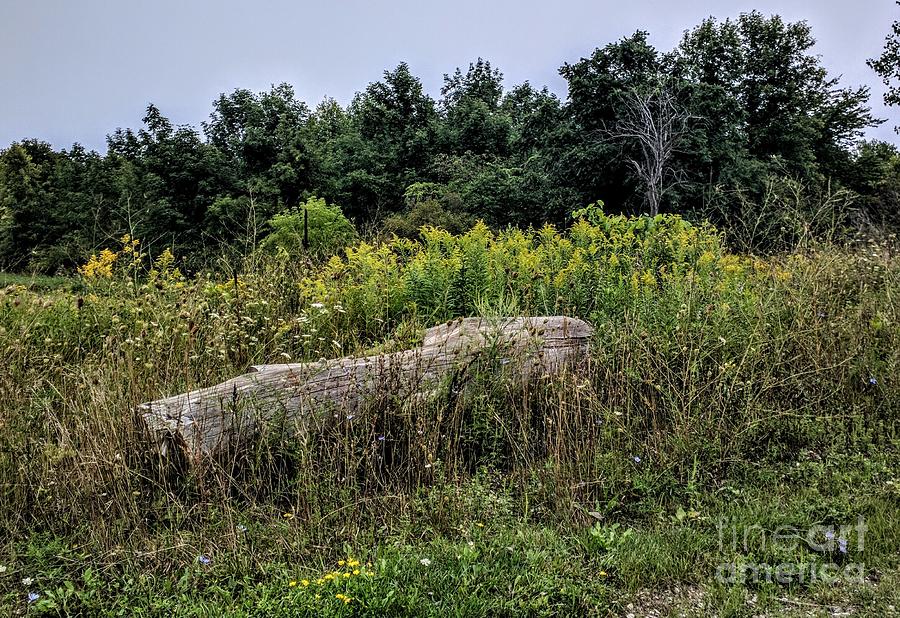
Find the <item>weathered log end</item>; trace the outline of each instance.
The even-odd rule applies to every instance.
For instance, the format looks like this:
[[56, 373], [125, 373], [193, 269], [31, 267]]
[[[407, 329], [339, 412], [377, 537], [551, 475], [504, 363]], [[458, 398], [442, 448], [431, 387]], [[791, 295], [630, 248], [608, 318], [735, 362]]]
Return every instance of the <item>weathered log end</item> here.
[[463, 369], [482, 353], [498, 354], [506, 368], [528, 379], [547, 374], [556, 375], [572, 364], [587, 359], [593, 328], [582, 320], [563, 316], [544, 317], [486, 318], [461, 318], [427, 329], [422, 345], [412, 349], [368, 357], [347, 357], [318, 362], [252, 366], [250, 372], [217, 385], [142, 404], [139, 412], [151, 434], [157, 437], [163, 454], [169, 445], [184, 451], [190, 461], [196, 461], [244, 438], [259, 424], [278, 418], [298, 433], [321, 419], [325, 411], [338, 410], [344, 413], [359, 409], [365, 402], [386, 389], [410, 401], [420, 401], [435, 392], [439, 383], [453, 372]]

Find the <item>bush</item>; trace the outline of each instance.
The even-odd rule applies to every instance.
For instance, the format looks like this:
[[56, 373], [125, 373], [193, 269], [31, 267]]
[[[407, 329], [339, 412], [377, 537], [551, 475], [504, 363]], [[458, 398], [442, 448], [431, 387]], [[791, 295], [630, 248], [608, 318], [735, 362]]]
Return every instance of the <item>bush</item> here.
[[[357, 236], [355, 228], [336, 205], [328, 205], [324, 199], [312, 197], [304, 204], [287, 212], [275, 215], [268, 223], [272, 230], [259, 247], [266, 252], [279, 252], [295, 257], [307, 252], [314, 256], [325, 256], [334, 254], [354, 241]], [[304, 236], [304, 220], [306, 216], [309, 245], [306, 251], [303, 246]]]
[[564, 234], [551, 226], [529, 231], [511, 229], [496, 234], [480, 223], [465, 234], [455, 235], [437, 228], [423, 227], [420, 241], [398, 239], [375, 246], [363, 242], [347, 250], [343, 258], [334, 257], [315, 278], [305, 277], [300, 284], [301, 294], [308, 303], [340, 303], [354, 329], [363, 325], [394, 324], [412, 314], [432, 322], [474, 314], [479, 309], [515, 306], [519, 312], [533, 315], [566, 313], [593, 319], [599, 314], [619, 315], [632, 302], [641, 302], [656, 285], [681, 279], [694, 270], [709, 280], [733, 276], [736, 266], [726, 273], [720, 263], [723, 257], [719, 234], [710, 226], [695, 226], [676, 216], [662, 214], [654, 218], [626, 218], [599, 214], [594, 225], [580, 219]]
[[399, 237], [414, 239], [418, 237], [422, 228], [427, 227], [439, 228], [454, 234], [460, 234], [471, 228], [475, 223], [475, 218], [465, 213], [453, 212], [434, 199], [414, 203], [405, 213], [392, 216], [385, 219], [383, 226], [384, 231]]
[[466, 212], [458, 195], [450, 191], [445, 185], [427, 182], [419, 182], [408, 186], [403, 196], [406, 206], [405, 212], [386, 218], [383, 224], [383, 229], [390, 234], [412, 239], [417, 238], [422, 228], [428, 226], [442, 229], [455, 234], [460, 234], [470, 229], [476, 222], [476, 218]]

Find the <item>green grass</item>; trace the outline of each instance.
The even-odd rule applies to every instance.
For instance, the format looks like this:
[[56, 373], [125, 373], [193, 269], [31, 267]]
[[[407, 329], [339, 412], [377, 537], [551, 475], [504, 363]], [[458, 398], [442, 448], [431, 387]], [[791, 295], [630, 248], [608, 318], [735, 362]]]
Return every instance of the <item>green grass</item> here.
[[35, 274], [28, 275], [12, 273], [0, 272], [0, 288], [4, 288], [10, 286], [21, 286], [27, 289], [35, 291], [70, 290], [80, 290], [84, 287], [81, 281], [73, 277], [57, 276], [51, 276]]
[[[509, 232], [494, 236], [481, 227], [459, 238], [431, 230], [422, 241], [358, 246], [327, 263], [252, 260], [241, 273], [183, 279], [168, 262], [144, 273], [133, 253], [120, 252], [96, 269], [113, 276], [36, 285], [9, 277], [0, 298], [0, 615], [333, 615], [548, 616], [628, 614], [815, 615], [834, 605], [851, 606], [860, 615], [885, 616], [898, 595], [900, 500], [900, 390], [895, 383], [900, 363], [900, 264], [887, 246], [835, 247], [763, 260], [724, 253], [714, 232], [679, 222], [616, 219], [561, 231]], [[324, 414], [310, 432], [293, 435], [276, 425], [191, 467], [174, 451], [161, 459], [134, 410], [139, 403], [234, 377], [252, 364], [308, 360], [407, 347], [437, 320], [453, 316], [568, 313], [591, 321], [597, 331], [586, 367], [548, 383], [498, 379], [490, 354], [472, 366], [462, 395], [443, 384], [429, 401], [396, 402], [387, 391], [356, 412], [354, 419]], [[827, 585], [821, 582], [716, 581], [720, 565], [843, 565], [864, 563], [862, 582]], [[855, 523], [861, 515], [869, 527], [861, 552], [848, 536], [848, 551], [771, 541], [776, 533]], [[344, 577], [339, 560], [359, 559], [361, 574]], [[719, 541], [722, 526], [748, 541], [734, 545]], [[337, 580], [314, 583], [336, 569]]]
[[[485, 488], [485, 474], [458, 489], [468, 501], [493, 500], [496, 510], [481, 521], [456, 510], [454, 522], [439, 533], [429, 519], [432, 495], [408, 507], [407, 516], [382, 529], [355, 530], [351, 542], [322, 547], [310, 540], [306, 521], [250, 512], [244, 523], [217, 522], [204, 534], [185, 532], [152, 538], [141, 547], [118, 547], [103, 553], [77, 543], [79, 534], [64, 539], [41, 534], [11, 546], [0, 581], [7, 592], [0, 596], [0, 607], [13, 612], [26, 608], [25, 595], [30, 589], [42, 595], [30, 608], [36, 614], [218, 615], [451, 616], [492, 615], [599, 615], [624, 613], [636, 599], [658, 599], [649, 606], [723, 615], [748, 616], [765, 608], [787, 610], [834, 603], [854, 606], [862, 615], [884, 615], [900, 593], [898, 582], [900, 531], [897, 485], [900, 467], [894, 454], [868, 458], [846, 457], [823, 463], [804, 461], [797, 465], [769, 464], [716, 490], [698, 494], [689, 515], [662, 509], [641, 519], [587, 516], [576, 523], [527, 521], [510, 488]], [[867, 582], [836, 585], [813, 583], [726, 585], [715, 581], [717, 566], [741, 557], [768, 564], [823, 562], [825, 558], [801, 544], [787, 549], [771, 539], [779, 525], [805, 529], [816, 523], [853, 521], [861, 514], [869, 526], [863, 550], [849, 557], [866, 565]], [[733, 554], [729, 539], [721, 544], [719, 528], [723, 521], [741, 537], [750, 529], [749, 553]], [[678, 586], [703, 599], [703, 608], [670, 592]], [[320, 581], [333, 571], [340, 574], [335, 580]], [[26, 576], [35, 580], [29, 587], [20, 583]], [[356, 559], [359, 567], [338, 563]], [[351, 598], [347, 604], [337, 594]]]

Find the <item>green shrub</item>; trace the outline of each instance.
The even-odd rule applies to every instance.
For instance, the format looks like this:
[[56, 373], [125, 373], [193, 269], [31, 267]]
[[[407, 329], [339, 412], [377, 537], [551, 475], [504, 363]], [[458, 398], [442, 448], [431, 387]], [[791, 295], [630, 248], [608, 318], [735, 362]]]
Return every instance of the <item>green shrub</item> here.
[[474, 225], [476, 219], [465, 213], [453, 212], [436, 200], [419, 201], [409, 207], [404, 213], [389, 217], [383, 223], [384, 232], [411, 239], [418, 237], [423, 227], [433, 227], [442, 229], [455, 234], [463, 233]]
[[[275, 215], [268, 223], [272, 230], [259, 246], [263, 251], [275, 253], [279, 252], [295, 257], [307, 252], [314, 256], [332, 255], [352, 243], [356, 237], [356, 232], [352, 224], [343, 214], [338, 206], [326, 204], [324, 199], [312, 197], [304, 204], [287, 212]], [[303, 244], [305, 230], [308, 234], [308, 249], [304, 250]]]
[[709, 226], [695, 226], [674, 215], [660, 215], [654, 218], [607, 217], [601, 213], [594, 224], [579, 219], [565, 234], [550, 226], [528, 231], [511, 229], [496, 234], [480, 223], [464, 234], [456, 235], [436, 227], [422, 227], [421, 240], [396, 239], [376, 246], [362, 243], [331, 259], [322, 271], [299, 282], [300, 291], [307, 303], [336, 303], [351, 314], [349, 324], [370, 323], [374, 319], [393, 324], [412, 313], [432, 322], [475, 313], [477, 307], [514, 306], [527, 315], [567, 313], [588, 318], [601, 314], [617, 314], [661, 284], [682, 279], [693, 272], [705, 280], [732, 278], [747, 268], [734, 262], [734, 257], [724, 257], [719, 234]]
[[418, 182], [409, 186], [404, 193], [406, 212], [386, 218], [382, 227], [387, 233], [410, 239], [418, 238], [422, 228], [427, 226], [443, 229], [454, 234], [460, 234], [471, 228], [477, 220], [466, 211], [458, 196], [448, 190], [445, 185], [427, 182]]

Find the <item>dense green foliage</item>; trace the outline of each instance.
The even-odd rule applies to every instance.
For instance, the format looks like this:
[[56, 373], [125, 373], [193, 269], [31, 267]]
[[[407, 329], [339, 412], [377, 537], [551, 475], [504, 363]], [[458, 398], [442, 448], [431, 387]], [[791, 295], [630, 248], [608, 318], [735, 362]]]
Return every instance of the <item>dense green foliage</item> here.
[[[892, 23], [891, 33], [886, 37], [884, 49], [879, 57], [869, 60], [867, 64], [879, 74], [888, 90], [884, 94], [884, 104], [891, 106], [900, 106], [900, 19]], [[900, 133], [900, 125], [896, 125], [895, 130]]]
[[294, 257], [299, 257], [306, 253], [314, 256], [330, 255], [349, 245], [356, 238], [356, 232], [352, 225], [344, 216], [338, 207], [326, 204], [324, 199], [311, 198], [299, 208], [275, 215], [269, 222], [270, 233], [262, 240], [261, 248], [265, 251], [285, 254]]
[[[12, 144], [0, 153], [0, 267], [7, 270], [54, 272], [73, 268], [89, 254], [126, 233], [141, 240], [153, 255], [169, 247], [192, 272], [220, 257], [243, 255], [269, 232], [271, 219], [314, 195], [339, 206], [360, 231], [383, 228], [411, 238], [421, 223], [438, 224], [461, 232], [478, 218], [492, 228], [567, 223], [571, 210], [602, 199], [609, 213], [647, 212], [645, 180], [635, 169], [647, 160], [638, 138], [623, 129], [635, 100], [672, 101], [657, 112], [673, 114], [678, 128], [660, 162], [659, 207], [697, 221], [710, 217], [738, 247], [762, 250], [791, 248], [810, 232], [845, 233], [867, 223], [896, 223], [898, 152], [889, 143], [858, 143], [862, 130], [877, 123], [867, 107], [867, 89], [841, 87], [812, 52], [813, 38], [807, 23], [789, 23], [753, 12], [725, 22], [710, 18], [686, 33], [677, 48], [665, 52], [652, 48], [644, 31], [601, 48], [559, 70], [569, 86], [567, 100], [526, 83], [504, 90], [501, 73], [484, 59], [446, 76], [438, 100], [431, 99], [405, 63], [364, 88], [346, 108], [329, 99], [310, 109], [285, 83], [258, 94], [241, 89], [219, 97], [202, 129], [175, 126], [151, 104], [139, 130], [119, 129], [109, 136], [106, 155], [86, 151], [78, 145], [61, 152], [33, 139]], [[892, 76], [891, 46], [875, 67]]]
[[[831, 248], [764, 259], [729, 254], [715, 229], [669, 215], [638, 218], [605, 215], [596, 205], [582, 210], [570, 229], [492, 231], [482, 224], [461, 236], [427, 228], [420, 238], [354, 244], [326, 261], [253, 259], [233, 275], [183, 277], [169, 253], [152, 260], [131, 237], [91, 257], [77, 282], [13, 279], [0, 297], [0, 608], [46, 614], [243, 615], [555, 615], [625, 613], [637, 590], [698, 586], [706, 606], [728, 615], [753, 615], [754, 607], [792, 598], [841, 601], [883, 616], [897, 594], [898, 408], [900, 265], [883, 244], [848, 250]], [[551, 381], [506, 380], [490, 353], [479, 359], [463, 395], [443, 384], [429, 401], [400, 401], [386, 391], [352, 415], [330, 415], [298, 437], [275, 422], [247, 446], [186, 470], [176, 456], [158, 457], [132, 410], [139, 402], [217, 382], [259, 363], [309, 360], [408, 347], [440, 319], [469, 315], [496, 316], [563, 312], [590, 319], [596, 330], [587, 367]], [[821, 584], [726, 584], [714, 582], [716, 565], [728, 560], [814, 565], [838, 559], [806, 548], [757, 547], [750, 554], [716, 543], [721, 517], [741, 531], [852, 522], [862, 514], [871, 527], [861, 559], [875, 584], [836, 588]]]

